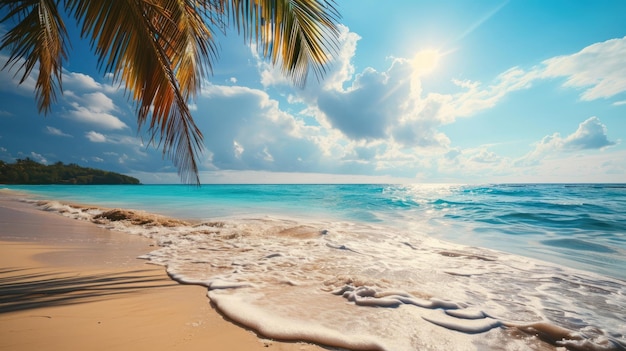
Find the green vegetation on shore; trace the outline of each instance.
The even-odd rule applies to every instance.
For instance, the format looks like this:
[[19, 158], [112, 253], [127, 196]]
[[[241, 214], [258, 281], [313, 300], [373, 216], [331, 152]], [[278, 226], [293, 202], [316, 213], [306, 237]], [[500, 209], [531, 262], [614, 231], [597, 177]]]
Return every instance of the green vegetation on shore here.
[[0, 161], [0, 184], [75, 184], [79, 185], [98, 184], [141, 184], [138, 179], [128, 176], [112, 172], [91, 168], [82, 167], [75, 164], [65, 164], [58, 162], [51, 165], [44, 165], [27, 158], [25, 159], [18, 159], [15, 163], [11, 164]]

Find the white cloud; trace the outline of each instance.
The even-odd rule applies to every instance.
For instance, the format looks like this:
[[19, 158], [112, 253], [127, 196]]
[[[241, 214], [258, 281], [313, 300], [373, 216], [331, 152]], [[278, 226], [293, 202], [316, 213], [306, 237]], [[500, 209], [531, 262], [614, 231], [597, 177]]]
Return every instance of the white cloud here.
[[[118, 110], [111, 98], [102, 92], [107, 90], [107, 87], [97, 82], [90, 76], [85, 74], [65, 71], [63, 74], [63, 82], [64, 86], [63, 99], [69, 104], [70, 110], [63, 116], [77, 121], [98, 126], [105, 129], [121, 129], [129, 127], [112, 113]], [[27, 79], [19, 85], [20, 71], [5, 69], [0, 70], [0, 90], [4, 90], [23, 95], [32, 96], [35, 89], [35, 80], [39, 72], [36, 66], [32, 71]], [[0, 67], [4, 65], [9, 58], [4, 55], [0, 55]], [[24, 60], [19, 59], [15, 67], [18, 68]], [[50, 134], [59, 135], [53, 130], [48, 130]]]
[[263, 148], [262, 152], [259, 153], [259, 158], [269, 162], [274, 162], [274, 158], [273, 157], [270, 153], [267, 146]]
[[9, 117], [14, 115], [10, 112], [2, 110], [0, 110], [0, 117]]
[[581, 123], [576, 131], [564, 140], [564, 148], [573, 150], [586, 149], [602, 149], [611, 146], [616, 145], [616, 142], [609, 141], [607, 137], [607, 129], [605, 125], [601, 123], [599, 119], [594, 116]]
[[577, 88], [585, 88], [580, 99], [585, 100], [591, 100], [611, 97], [626, 91], [626, 66], [623, 61], [626, 56], [626, 37], [618, 39], [613, 39], [591, 45], [574, 54], [556, 57], [544, 61], [545, 68], [543, 72], [543, 77], [566, 77], [565, 85]]
[[118, 110], [112, 99], [101, 92], [83, 94], [79, 100], [82, 105], [86, 105], [89, 110], [100, 113], [101, 112], [110, 112]]
[[538, 78], [540, 74], [533, 70], [527, 72], [518, 67], [514, 67], [497, 76], [492, 84], [484, 88], [480, 82], [465, 81], [453, 80], [454, 84], [465, 90], [459, 93], [447, 95], [435, 94], [429, 94], [428, 99], [436, 98], [442, 101], [443, 108], [441, 112], [440, 119], [446, 123], [450, 123], [461, 117], [466, 117], [471, 116], [479, 112], [493, 107], [504, 97], [509, 93], [531, 87], [532, 81]]
[[102, 89], [102, 85], [94, 80], [91, 76], [82, 73], [72, 72], [65, 72], [63, 75], [63, 82], [64, 86], [69, 87], [73, 89], [84, 90], [98, 90]]
[[573, 133], [564, 138], [558, 133], [546, 136], [536, 144], [534, 150], [515, 162], [519, 165], [528, 165], [537, 164], [550, 155], [561, 152], [571, 152], [581, 150], [600, 150], [617, 144], [617, 142], [608, 140], [606, 126], [600, 122], [598, 118], [594, 116], [579, 124], [578, 129]]
[[72, 103], [73, 110], [70, 110], [65, 116], [76, 121], [94, 125], [104, 129], [113, 130], [128, 128], [128, 126], [118, 118], [106, 112], [99, 112], [90, 108], [82, 106], [77, 103]]
[[49, 126], [46, 126], [46, 132], [51, 135], [59, 136], [64, 137], [72, 137], [72, 135], [64, 133], [64, 132], [57, 128]]
[[355, 72], [355, 68], [351, 61], [356, 53], [357, 43], [361, 38], [358, 34], [349, 31], [348, 27], [342, 25], [339, 28], [339, 50], [336, 56], [330, 65], [328, 74], [327, 75], [322, 82], [324, 89], [342, 91], [344, 83], [352, 79]]
[[88, 93], [79, 95], [72, 91], [68, 91], [66, 97], [70, 102], [71, 110], [64, 116], [80, 122], [91, 124], [107, 130], [112, 130], [128, 128], [128, 126], [117, 117], [110, 113], [117, 111], [117, 107], [111, 98], [101, 92]]
[[107, 140], [106, 136], [100, 133], [94, 131], [90, 131], [85, 134], [86, 138], [90, 141], [96, 143], [103, 143], [107, 141]]
[[[281, 71], [280, 67], [271, 63], [266, 61], [258, 51], [257, 45], [253, 44], [250, 45], [251, 51], [253, 56], [256, 61], [257, 66], [260, 76], [260, 83], [265, 87], [281, 85], [288, 85], [292, 83]], [[231, 77], [231, 83], [236, 83], [233, 82]]]
[[34, 160], [45, 165], [49, 164], [48, 163], [47, 159], [45, 157], [40, 154], [35, 152], [31, 152], [31, 156], [32, 156]]
[[233, 149], [235, 158], [240, 159], [241, 159], [241, 156], [245, 150], [235, 139], [233, 142]]
[[355, 140], [364, 139], [369, 140], [385, 138], [387, 134], [387, 129], [402, 112], [398, 110], [406, 94], [386, 94], [394, 88], [403, 83], [390, 78], [391, 72], [378, 72], [371, 68], [358, 75], [350, 88], [345, 92], [333, 90], [329, 91], [323, 91], [318, 97], [318, 106], [325, 115], [332, 126], [340, 130], [348, 137]]
[[[196, 120], [203, 131], [206, 148], [211, 157], [204, 166], [219, 169], [262, 169], [274, 171], [337, 171], [344, 166], [341, 160], [348, 143], [337, 131], [317, 125], [307, 125], [302, 118], [312, 119], [309, 114], [311, 110], [305, 111], [306, 117], [299, 115], [295, 116], [280, 109], [278, 101], [272, 99], [265, 91], [236, 86], [226, 86], [208, 85], [198, 99], [199, 111], [203, 111], [203, 115], [196, 116]], [[234, 140], [239, 146], [234, 148]]]
[[501, 162], [502, 159], [497, 154], [492, 151], [486, 150], [480, 150], [477, 154], [470, 156], [469, 159], [470, 162], [487, 163], [497, 163]]
[[0, 54], [0, 67], [5, 68], [0, 70], [0, 87], [0, 91], [6, 91], [26, 96], [31, 96], [35, 90], [36, 82], [36, 78], [38, 74], [38, 65], [33, 69], [28, 77], [20, 85], [20, 80], [23, 74], [23, 70], [19, 68], [24, 64], [24, 60], [20, 58], [16, 61], [14, 65], [5, 66], [9, 58], [8, 56]]
[[133, 160], [126, 154], [122, 154], [118, 159], [118, 163], [123, 164], [130, 160]]

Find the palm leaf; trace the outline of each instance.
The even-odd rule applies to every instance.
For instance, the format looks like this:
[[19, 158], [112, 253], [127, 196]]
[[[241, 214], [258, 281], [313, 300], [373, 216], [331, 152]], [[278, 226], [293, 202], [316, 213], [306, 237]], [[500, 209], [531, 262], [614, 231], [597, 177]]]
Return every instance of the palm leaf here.
[[170, 41], [174, 47], [168, 54], [170, 58], [183, 94], [186, 99], [191, 98], [200, 90], [202, 77], [212, 70], [212, 63], [218, 56], [216, 47], [212, 33], [205, 22], [214, 11], [210, 4], [200, 4], [196, 1], [190, 0], [177, 0], [168, 6], [172, 8], [172, 19], [178, 26], [178, 36]]
[[330, 60], [331, 54], [337, 50], [337, 38], [339, 34], [337, 24], [340, 16], [334, 7], [334, 1], [330, 0], [232, 0], [230, 6], [226, 5], [226, 9], [230, 14], [236, 26], [248, 40], [256, 42], [260, 47], [262, 54], [280, 66], [283, 73], [289, 77], [298, 85], [305, 85], [309, 69], [312, 69], [318, 78], [322, 77]]
[[16, 75], [21, 72], [20, 84], [26, 80], [37, 65], [39, 72], [35, 87], [38, 110], [48, 113], [52, 102], [56, 101], [56, 91], [62, 87], [62, 61], [67, 58], [67, 31], [58, 11], [56, 2], [52, 0], [28, 0], [26, 1], [4, 1], [0, 3], [0, 10], [8, 9], [8, 13], [0, 22], [4, 22], [10, 19], [17, 19], [17, 24], [4, 35], [0, 44], [0, 50], [8, 48], [11, 54], [3, 69], [9, 66], [13, 67], [19, 63]]
[[187, 104], [189, 97], [199, 89], [199, 76], [203, 71], [201, 56], [214, 51], [209, 33], [188, 1], [117, 0], [113, 1], [68, 1], [70, 10], [82, 24], [82, 35], [88, 35], [98, 57], [101, 68], [113, 73], [116, 80], [122, 80], [137, 105], [139, 128], [147, 124], [151, 135], [151, 142], [162, 144], [163, 151], [176, 165], [184, 182], [199, 183], [197, 162], [195, 155], [202, 150], [202, 134], [195, 124]]

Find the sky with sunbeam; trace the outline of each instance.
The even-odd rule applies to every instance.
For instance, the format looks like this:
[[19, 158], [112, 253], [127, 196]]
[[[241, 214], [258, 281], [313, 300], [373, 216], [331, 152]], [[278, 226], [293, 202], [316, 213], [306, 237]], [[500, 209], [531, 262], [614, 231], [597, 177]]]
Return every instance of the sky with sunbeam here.
[[[337, 0], [337, 6], [342, 15], [341, 46], [323, 81], [311, 76], [303, 89], [292, 86], [233, 31], [219, 36], [220, 56], [209, 79], [197, 99], [189, 104], [204, 136], [205, 150], [201, 157], [201, 179], [203, 183], [437, 182], [470, 183], [499, 182], [626, 182], [626, 2], [602, 0], [419, 1]], [[158, 148], [145, 144], [147, 137], [138, 131], [133, 107], [122, 90], [110, 83], [108, 72], [99, 72], [87, 43], [75, 40], [63, 76], [64, 91], [48, 116], [38, 115], [33, 96], [34, 80], [18, 85], [10, 70], [0, 71], [0, 160], [7, 162], [26, 157], [46, 163], [61, 161], [134, 175], [146, 183], [180, 182], [175, 169]], [[8, 52], [0, 52], [0, 66], [5, 64]], [[76, 37], [75, 25], [69, 28]]]

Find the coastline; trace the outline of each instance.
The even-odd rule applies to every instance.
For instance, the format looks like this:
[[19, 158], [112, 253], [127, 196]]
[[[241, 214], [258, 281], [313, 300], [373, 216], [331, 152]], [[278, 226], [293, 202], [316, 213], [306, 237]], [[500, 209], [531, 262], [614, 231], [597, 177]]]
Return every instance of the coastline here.
[[178, 284], [168, 277], [163, 267], [149, 264], [137, 257], [151, 250], [152, 240], [100, 228], [93, 223], [74, 220], [40, 210], [31, 205], [15, 200], [15, 193], [0, 192], [0, 300], [0, 349], [23, 350], [43, 349], [52, 350], [82, 349], [103, 350], [127, 349], [142, 350], [203, 350], [208, 347], [213, 350], [323, 350], [319, 346], [306, 343], [279, 342], [260, 338], [252, 332], [224, 319], [211, 305], [204, 287]]
[[[33, 261], [19, 267], [55, 267], [40, 273], [40, 281], [25, 283], [13, 277], [0, 277], [0, 281], [14, 284], [0, 290], [1, 306], [12, 298], [29, 305], [46, 304], [60, 291], [41, 289], [62, 284], [57, 305], [94, 305], [92, 299], [120, 301], [103, 308], [107, 312], [123, 311], [122, 316], [109, 313], [107, 326], [120, 320], [125, 327], [115, 329], [91, 328], [86, 342], [106, 343], [103, 349], [119, 349], [138, 344], [157, 349], [235, 349], [316, 350], [336, 347], [353, 350], [412, 350], [426, 348], [437, 350], [488, 350], [515, 349], [556, 350], [565, 347], [572, 350], [624, 350], [623, 315], [613, 307], [623, 305], [623, 281], [478, 246], [471, 247], [439, 240], [415, 225], [411, 234], [377, 223], [274, 217], [270, 215], [210, 217], [224, 208], [248, 209], [267, 203], [269, 209], [277, 198], [293, 201], [295, 197], [264, 187], [221, 195], [222, 188], [187, 196], [171, 196], [172, 189], [165, 186], [146, 193], [127, 192], [126, 188], [74, 188], [69, 193], [56, 188], [33, 192], [0, 188], [0, 230], [7, 240], [24, 244], [45, 246], [45, 253], [28, 253]], [[337, 191], [343, 204], [370, 206], [372, 202], [384, 206], [396, 193], [376, 195], [381, 187], [324, 188], [322, 192]], [[190, 316], [209, 314], [254, 339], [255, 345], [241, 345], [239, 334], [228, 336], [212, 323], [213, 336], [195, 344], [188, 342], [208, 321]], [[180, 287], [199, 288], [191, 307], [164, 308], [181, 297], [157, 298], [169, 286], [159, 286], [159, 279]], [[85, 333], [67, 332], [85, 324], [75, 319], [46, 341], [63, 347], [85, 348], [83, 343], [67, 342]], [[545, 187], [538, 193], [548, 200], [531, 206], [504, 207], [494, 216], [552, 206], [552, 194], [561, 188]], [[320, 188], [286, 189], [305, 196], [307, 207], [319, 208]], [[28, 331], [48, 330], [31, 322], [21, 327], [22, 334], [11, 335], [17, 343], [28, 343]], [[502, 194], [486, 202], [484, 207], [519, 190], [495, 186]], [[146, 261], [155, 264], [158, 280], [145, 272]], [[579, 207], [558, 217], [580, 218]], [[53, 319], [50, 314], [29, 314], [22, 318]], [[12, 258], [3, 274], [16, 272]], [[149, 335], [159, 342], [146, 342], [136, 335]], [[598, 214], [612, 213], [613, 207], [599, 207]], [[173, 213], [160, 209], [163, 204], [178, 209]], [[531, 188], [518, 197], [524, 198], [537, 192]], [[572, 194], [589, 195], [589, 189], [576, 190]], [[233, 195], [246, 199], [227, 204]], [[124, 339], [123, 346], [113, 341], [120, 334]], [[20, 235], [4, 229], [18, 226]], [[188, 316], [173, 326], [171, 319]], [[132, 296], [138, 297], [131, 307], [126, 306]], [[213, 206], [202, 206], [209, 195]], [[561, 318], [561, 310], [572, 315], [566, 319]], [[12, 245], [5, 243], [9, 251], [19, 251]], [[266, 338], [293, 342], [273, 343]], [[385, 211], [372, 211], [387, 219]], [[437, 205], [441, 200], [426, 196]], [[44, 341], [35, 347], [50, 347]], [[40, 289], [18, 289], [24, 285]], [[39, 249], [28, 245], [23, 251]], [[199, 305], [208, 310], [198, 314]], [[612, 223], [619, 228], [619, 216]], [[306, 197], [314, 189], [316, 197]], [[92, 315], [83, 310], [79, 316]], [[19, 350], [34, 349], [24, 345]]]

